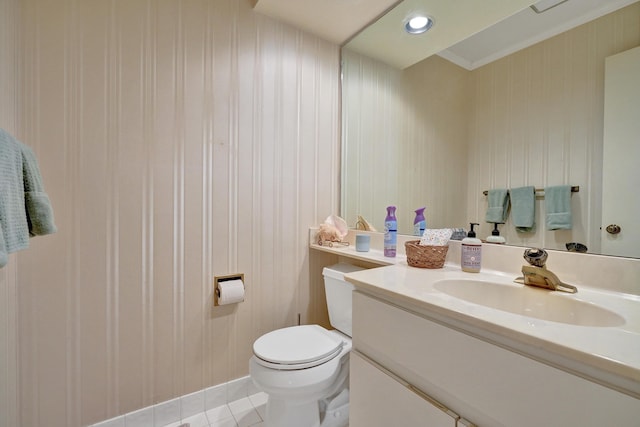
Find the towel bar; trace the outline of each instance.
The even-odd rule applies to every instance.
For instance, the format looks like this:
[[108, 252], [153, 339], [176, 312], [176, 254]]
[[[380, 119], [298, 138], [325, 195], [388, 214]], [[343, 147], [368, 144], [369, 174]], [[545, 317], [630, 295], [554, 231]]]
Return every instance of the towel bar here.
[[[572, 186], [571, 188], [571, 192], [574, 193], [579, 192], [580, 187], [578, 186]], [[544, 188], [535, 188], [535, 192], [544, 192]], [[484, 190], [483, 193], [486, 197], [488, 194], [488, 190]]]

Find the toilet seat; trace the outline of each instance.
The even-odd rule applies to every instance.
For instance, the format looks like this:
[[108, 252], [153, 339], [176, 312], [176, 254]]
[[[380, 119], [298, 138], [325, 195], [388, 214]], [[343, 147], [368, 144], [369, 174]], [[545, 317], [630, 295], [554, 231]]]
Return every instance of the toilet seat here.
[[303, 325], [276, 330], [264, 335], [254, 342], [253, 349], [258, 364], [272, 369], [283, 370], [291, 370], [311, 368], [323, 364], [337, 356], [342, 350], [345, 342], [318, 325]]

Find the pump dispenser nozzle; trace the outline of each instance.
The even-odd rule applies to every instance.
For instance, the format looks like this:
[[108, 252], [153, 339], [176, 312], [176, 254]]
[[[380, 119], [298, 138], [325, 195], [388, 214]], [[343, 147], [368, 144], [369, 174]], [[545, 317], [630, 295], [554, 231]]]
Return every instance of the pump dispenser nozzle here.
[[500, 236], [500, 233], [498, 229], [498, 224], [500, 223], [494, 223], [494, 230], [492, 230], [492, 235], [487, 237], [486, 242], [491, 243], [495, 243], [502, 244], [506, 243], [506, 241], [504, 237]]
[[479, 224], [477, 223], [470, 223], [470, 230], [467, 234], [467, 237], [475, 238], [476, 237], [476, 233], [474, 230], [474, 226], [479, 226]]

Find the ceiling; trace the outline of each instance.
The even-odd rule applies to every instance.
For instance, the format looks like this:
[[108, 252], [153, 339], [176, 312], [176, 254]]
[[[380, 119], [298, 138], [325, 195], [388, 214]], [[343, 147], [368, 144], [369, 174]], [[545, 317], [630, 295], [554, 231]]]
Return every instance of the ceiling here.
[[[344, 45], [349, 48], [399, 68], [406, 68], [433, 54], [437, 54], [467, 69], [473, 69], [640, 0], [569, 0], [540, 14], [535, 13], [529, 6], [535, 0], [483, 0], [481, 4], [476, 0], [367, 0], [254, 0], [256, 11], [288, 23], [339, 45]], [[403, 20], [418, 12], [423, 12], [435, 18], [435, 25], [429, 32], [419, 36], [406, 34], [403, 29]]]
[[[349, 49], [369, 57], [377, 59], [395, 67], [403, 69], [445, 49], [452, 45], [529, 6], [531, 0], [449, 0], [404, 0], [372, 25], [368, 26], [345, 46]], [[404, 28], [404, 22], [409, 18], [416, 15], [427, 15], [433, 18], [435, 24], [428, 32], [417, 35], [407, 33]]]
[[329, 41], [341, 45], [363, 28], [376, 20], [401, 0], [254, 0], [254, 10], [309, 32]]
[[512, 16], [462, 41], [439, 53], [439, 55], [467, 69], [474, 69], [563, 32], [638, 1], [639, 0], [569, 0], [543, 13], [538, 14], [528, 7]]

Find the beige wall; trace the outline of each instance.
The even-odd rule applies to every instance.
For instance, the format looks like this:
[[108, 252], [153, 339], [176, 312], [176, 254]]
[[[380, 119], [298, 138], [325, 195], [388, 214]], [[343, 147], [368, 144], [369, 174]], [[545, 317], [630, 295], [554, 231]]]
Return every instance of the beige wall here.
[[[11, 254], [8, 265], [0, 270], [0, 427], [11, 427], [20, 425], [17, 420], [18, 383], [17, 336], [17, 286], [18, 280], [15, 256]], [[0, 0], [0, 127], [11, 133], [15, 133], [17, 129], [18, 59], [18, 30], [17, 26], [18, 8], [18, 0]]]
[[[317, 279], [318, 267], [308, 260], [307, 229], [337, 210], [339, 197], [339, 47], [254, 13], [248, 0], [30, 0], [16, 1], [2, 0], [2, 6], [11, 10], [3, 22], [19, 18], [20, 64], [18, 137], [35, 150], [55, 212], [59, 233], [31, 240], [31, 248], [13, 257], [9, 266], [0, 271], [0, 349], [18, 353], [17, 387], [2, 385], [0, 398], [19, 390], [18, 398], [7, 397], [2, 404], [16, 409], [17, 423], [6, 421], [4, 425], [42, 426], [85, 425], [247, 374], [253, 339], [270, 330], [302, 322], [327, 322], [324, 295]], [[247, 289], [246, 302], [232, 307], [212, 308], [212, 276], [244, 272]], [[0, 366], [0, 380], [13, 378], [5, 365]], [[17, 343], [12, 342], [16, 324], [11, 313], [17, 312]], [[3, 74], [3, 90], [13, 83]], [[15, 121], [10, 113], [3, 112], [3, 121]], [[17, 298], [11, 297], [17, 282]]]

